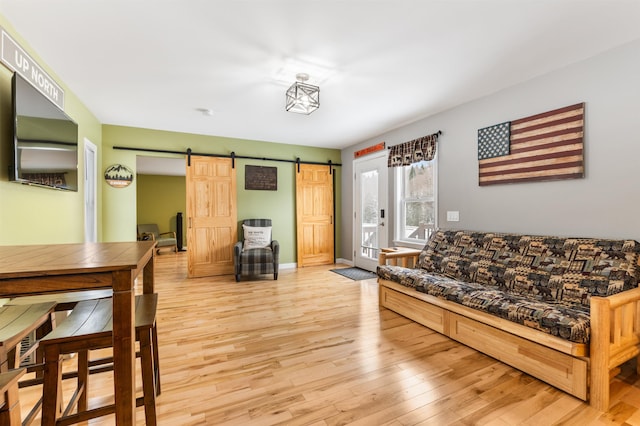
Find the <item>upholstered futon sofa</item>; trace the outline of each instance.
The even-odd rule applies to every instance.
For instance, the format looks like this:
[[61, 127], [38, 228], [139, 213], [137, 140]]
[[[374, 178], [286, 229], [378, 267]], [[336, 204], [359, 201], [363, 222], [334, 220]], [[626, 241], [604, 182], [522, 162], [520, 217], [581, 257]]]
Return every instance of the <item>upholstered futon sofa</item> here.
[[422, 251], [401, 250], [381, 253], [377, 271], [380, 290], [380, 305], [515, 367], [585, 401], [601, 411], [608, 411], [610, 379], [621, 364], [640, 354], [640, 290], [638, 286], [638, 262], [640, 244], [632, 240], [618, 240], [570, 238], [463, 231], [437, 230], [430, 238]]

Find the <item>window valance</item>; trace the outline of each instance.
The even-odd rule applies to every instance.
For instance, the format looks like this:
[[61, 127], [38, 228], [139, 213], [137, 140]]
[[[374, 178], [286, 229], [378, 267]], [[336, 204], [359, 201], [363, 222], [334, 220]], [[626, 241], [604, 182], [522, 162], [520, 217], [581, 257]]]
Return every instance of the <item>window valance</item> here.
[[388, 160], [388, 167], [399, 167], [422, 161], [429, 161], [434, 158], [436, 151], [436, 143], [441, 132], [440, 131], [431, 135], [424, 136], [413, 140], [390, 147], [390, 150]]

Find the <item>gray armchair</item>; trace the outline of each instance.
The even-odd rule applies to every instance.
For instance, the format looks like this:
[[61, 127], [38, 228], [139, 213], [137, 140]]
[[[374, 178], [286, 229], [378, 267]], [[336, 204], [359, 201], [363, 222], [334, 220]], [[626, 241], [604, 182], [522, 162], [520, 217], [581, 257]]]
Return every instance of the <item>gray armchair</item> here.
[[[279, 242], [271, 239], [271, 231], [272, 221], [269, 219], [247, 219], [243, 221], [239, 231], [240, 239], [234, 246], [234, 256], [235, 278], [239, 283], [241, 275], [273, 274], [275, 280], [277, 280], [279, 264]], [[251, 232], [255, 232], [259, 238], [251, 239]], [[249, 240], [245, 239], [246, 234], [249, 236]], [[266, 234], [268, 228], [270, 233]]]
[[172, 231], [168, 232], [160, 233], [157, 224], [138, 224], [137, 227], [138, 240], [151, 240], [156, 241], [156, 252], [159, 253], [160, 249], [168, 247], [172, 248], [177, 254], [177, 242], [176, 233]]

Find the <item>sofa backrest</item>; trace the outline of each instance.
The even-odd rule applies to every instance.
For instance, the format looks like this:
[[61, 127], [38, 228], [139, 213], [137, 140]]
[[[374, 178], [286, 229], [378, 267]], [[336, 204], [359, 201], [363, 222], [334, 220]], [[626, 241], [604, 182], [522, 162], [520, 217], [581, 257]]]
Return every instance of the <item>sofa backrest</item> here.
[[640, 251], [640, 244], [633, 240], [617, 240], [505, 234], [467, 231], [438, 230], [432, 234], [421, 254], [418, 266], [430, 272], [441, 274], [463, 281], [500, 287], [512, 293], [532, 295], [541, 300], [553, 300], [570, 304], [576, 303], [588, 306], [590, 295], [605, 296], [638, 286], [638, 258]]

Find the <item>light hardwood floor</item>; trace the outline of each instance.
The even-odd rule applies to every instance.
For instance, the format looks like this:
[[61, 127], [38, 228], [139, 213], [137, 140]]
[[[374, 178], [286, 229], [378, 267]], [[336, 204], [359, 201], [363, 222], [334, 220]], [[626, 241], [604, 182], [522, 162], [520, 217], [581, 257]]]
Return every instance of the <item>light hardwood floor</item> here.
[[[378, 309], [376, 280], [353, 281], [330, 271], [335, 265], [280, 271], [279, 279], [252, 279], [236, 283], [233, 276], [186, 279], [186, 253], [158, 255], [156, 267], [156, 288], [160, 298], [158, 314], [159, 348], [163, 390], [157, 401], [159, 425], [275, 425], [444, 425], [448, 424], [537, 425], [640, 424], [640, 383], [632, 365], [627, 366], [612, 384], [612, 407], [608, 413], [597, 412], [584, 403], [546, 384], [387, 310]], [[92, 377], [90, 405], [111, 401], [112, 383], [108, 373]], [[33, 387], [20, 391], [24, 412], [35, 399], [40, 388]], [[106, 417], [90, 424], [112, 425], [113, 417]], [[137, 408], [138, 424], [144, 425], [144, 410]]]

